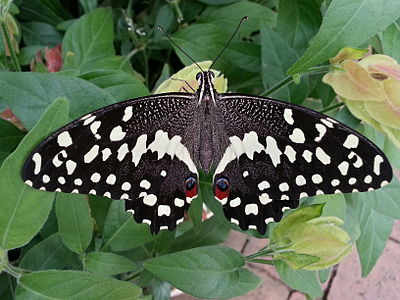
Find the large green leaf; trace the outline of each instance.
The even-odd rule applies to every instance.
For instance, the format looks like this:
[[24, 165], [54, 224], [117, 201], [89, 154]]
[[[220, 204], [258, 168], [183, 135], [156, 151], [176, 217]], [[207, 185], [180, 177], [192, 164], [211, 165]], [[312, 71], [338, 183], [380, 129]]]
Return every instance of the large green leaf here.
[[[245, 284], [240, 284], [241, 273], [239, 270], [245, 263], [244, 258], [240, 253], [232, 249], [220, 246], [209, 246], [207, 247], [195, 248], [162, 256], [147, 260], [144, 264], [144, 267], [156, 276], [170, 283], [179, 289], [196, 297], [203, 298], [229, 298], [243, 294], [249, 291], [246, 287], [254, 288], [257, 284], [250, 287]], [[238, 290], [231, 288], [237, 285], [241, 285], [243, 289]], [[232, 291], [236, 291], [240, 294], [233, 295]], [[246, 282], [253, 281], [246, 278]]]
[[103, 231], [104, 225], [109, 209], [110, 206], [113, 200], [109, 199], [110, 198], [96, 196], [92, 195], [88, 195], [90, 210], [91, 210], [91, 214], [95, 222], [95, 227], [96, 231], [99, 231], [102, 235]]
[[397, 0], [333, 0], [325, 14], [322, 24], [318, 33], [313, 40], [310, 46], [304, 54], [288, 71], [289, 75], [303, 72], [310, 67], [323, 63], [336, 55], [338, 51], [344, 47], [357, 47], [379, 32], [383, 30], [399, 18], [400, 14], [400, 6]]
[[123, 256], [112, 253], [102, 252], [90, 252], [85, 258], [85, 265], [88, 271], [109, 275], [114, 275], [128, 272], [136, 270], [139, 268], [135, 263]]
[[383, 53], [392, 57], [398, 61], [396, 62], [400, 62], [400, 20], [398, 20], [398, 21], [389, 26], [386, 30], [382, 32], [381, 37], [381, 41], [382, 45]]
[[309, 42], [316, 33], [317, 33], [322, 20], [319, 1], [315, 0], [281, 0], [279, 3], [279, 12], [277, 20], [277, 30], [280, 34], [298, 54], [302, 54], [307, 49]]
[[278, 261], [274, 261], [275, 267], [278, 273], [281, 278], [289, 287], [307, 294], [313, 297], [321, 297], [323, 293], [322, 289], [317, 279], [316, 273], [315, 271], [301, 270], [296, 270], [292, 269], [284, 262], [280, 260], [276, 260]]
[[[384, 249], [393, 227], [394, 220], [369, 208], [364, 204], [359, 206], [359, 218], [361, 234], [356, 243], [361, 264], [362, 274], [363, 277], [367, 276], [374, 266]], [[362, 201], [364, 199], [359, 199], [358, 201]]]
[[149, 91], [148, 90], [141, 80], [129, 73], [119, 70], [105, 70], [96, 70], [80, 75], [80, 78], [84, 79], [93, 83], [114, 97], [118, 101], [136, 98], [139, 97], [149, 95]]
[[0, 170], [0, 191], [1, 195], [0, 200], [0, 246], [4, 249], [11, 249], [22, 246], [31, 240], [34, 235], [38, 232], [45, 222], [51, 209], [54, 197], [54, 193], [41, 191], [31, 188], [22, 181], [21, 176], [21, 170], [25, 160], [34, 146], [41, 140], [47, 136], [54, 130], [67, 122], [69, 106], [67, 99], [60, 99], [55, 101], [42, 117], [39, 122], [32, 131], [28, 133], [18, 147], [4, 162]]
[[[103, 60], [107, 60], [115, 56], [115, 52], [113, 44], [114, 38], [113, 19], [112, 8], [98, 8], [83, 16], [72, 25], [67, 31], [63, 40], [63, 52], [64, 58], [70, 57], [65, 60], [64, 68], [77, 68], [86, 71], [92, 70], [103, 65], [105, 69]], [[72, 54], [73, 59], [70, 58]]]
[[141, 293], [141, 289], [132, 283], [113, 279], [114, 278], [78, 271], [44, 271], [27, 274], [20, 277], [16, 292], [16, 300], [22, 300], [63, 299], [67, 300], [100, 299], [120, 299], [118, 300], [129, 299], [134, 300], [138, 299]]
[[84, 114], [101, 107], [114, 103], [114, 98], [108, 93], [91, 83], [81, 79], [49, 74], [25, 72], [14, 73], [8, 72], [0, 72], [0, 96], [28, 129], [32, 128], [50, 104], [58, 97], [66, 97], [70, 102], [71, 107], [69, 119], [76, 119]]
[[131, 214], [125, 211], [125, 203], [123, 199], [118, 201], [113, 201], [110, 207], [104, 226], [102, 251], [122, 251], [133, 248], [153, 240], [154, 236], [150, 232], [148, 224], [139, 224], [135, 223]]
[[71, 17], [66, 9], [62, 7], [59, 0], [31, 0], [27, 1], [21, 1], [18, 7], [20, 11], [19, 17], [25, 20], [42, 22], [51, 24], [55, 26], [56, 25]]
[[29, 22], [21, 24], [22, 31], [22, 35], [24, 42], [26, 46], [35, 45], [41, 45], [49, 47], [53, 47], [61, 43], [62, 36], [55, 27], [47, 23], [37, 22]]
[[61, 193], [57, 195], [56, 206], [56, 211], [60, 236], [63, 242], [69, 249], [82, 255], [91, 241], [93, 229], [92, 218], [91, 220], [89, 205], [84, 195], [68, 194]]
[[198, 232], [193, 228], [187, 231], [175, 239], [169, 248], [163, 250], [169, 252], [174, 252], [192, 248], [211, 245], [215, 245], [221, 243], [225, 241], [228, 235], [230, 228], [220, 223], [216, 217], [212, 217], [211, 219], [208, 219], [201, 224], [201, 228]]
[[[286, 72], [290, 65], [298, 59], [298, 55], [284, 39], [276, 32], [265, 25], [261, 25], [261, 49], [262, 65], [261, 69], [264, 87], [267, 89], [275, 85], [286, 77]], [[302, 77], [299, 84], [292, 84], [281, 89], [271, 95], [279, 99], [288, 101], [299, 104], [303, 102], [309, 92], [309, 85], [308, 78]], [[285, 56], [281, 54], [285, 52]]]
[[62, 242], [59, 234], [55, 233], [33, 246], [23, 257], [19, 265], [19, 267], [29, 270], [63, 269], [68, 265], [68, 260], [73, 254]]
[[0, 118], [0, 167], [6, 157], [15, 149], [24, 136], [24, 133], [11, 123]]
[[239, 35], [248, 35], [253, 32], [259, 30], [259, 21], [273, 28], [276, 24], [276, 13], [267, 7], [253, 2], [245, 1], [240, 2], [220, 7], [207, 7], [201, 15], [198, 21], [200, 23], [212, 23], [221, 27], [231, 32], [235, 29], [242, 17], [247, 16], [248, 20], [240, 27]]

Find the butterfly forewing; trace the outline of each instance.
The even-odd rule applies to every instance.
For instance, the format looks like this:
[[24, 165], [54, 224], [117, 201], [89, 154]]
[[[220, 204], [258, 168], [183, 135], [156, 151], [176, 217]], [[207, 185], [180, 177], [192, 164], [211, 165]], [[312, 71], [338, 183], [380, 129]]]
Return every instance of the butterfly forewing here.
[[133, 213], [136, 221], [150, 224], [152, 231], [156, 232], [162, 229], [173, 229], [182, 220], [196, 189], [186, 190], [185, 183], [188, 178], [193, 178], [197, 183], [197, 170], [191, 158], [191, 127], [196, 102], [193, 95], [180, 93], [152, 96], [118, 103], [95, 111], [65, 126], [46, 139], [32, 152], [23, 169], [23, 179], [29, 184], [38, 189], [71, 193], [94, 194], [115, 199], [126, 199], [126, 210]]
[[[323, 194], [361, 192], [376, 189], [388, 183], [392, 177], [392, 170], [383, 153], [367, 139], [348, 127], [327, 116], [305, 108], [269, 98], [230, 94], [223, 94], [218, 97], [217, 104], [220, 118], [230, 142], [217, 166], [214, 178], [214, 195], [222, 203], [226, 217], [232, 222], [237, 224], [243, 229], [257, 229], [260, 233], [264, 233], [269, 222], [280, 220], [284, 209], [297, 207], [299, 198]], [[223, 188], [228, 181], [229, 189]]]

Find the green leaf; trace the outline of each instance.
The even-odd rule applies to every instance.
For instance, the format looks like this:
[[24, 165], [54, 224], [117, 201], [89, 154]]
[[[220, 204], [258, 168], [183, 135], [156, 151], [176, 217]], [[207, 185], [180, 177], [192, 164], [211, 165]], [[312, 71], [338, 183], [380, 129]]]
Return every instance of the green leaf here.
[[225, 51], [224, 55], [225, 55], [228, 61], [240, 68], [250, 72], [259, 73], [261, 64], [261, 49], [260, 45], [254, 43], [244, 42], [232, 42], [229, 46]]
[[232, 3], [237, 2], [242, 0], [197, 0], [199, 1], [206, 4], [211, 5], [223, 5]]
[[24, 136], [24, 133], [11, 123], [0, 118], [0, 167], [6, 157], [16, 148]]
[[79, 76], [79, 77], [93, 83], [111, 95], [118, 101], [136, 98], [139, 97], [149, 95], [149, 92], [147, 88], [140, 79], [126, 72], [119, 70], [96, 70], [83, 74]]
[[323, 211], [321, 216], [334, 216], [344, 220], [346, 215], [346, 202], [343, 194], [331, 194], [327, 195], [321, 195], [317, 197], [326, 201], [326, 202], [323, 208]]
[[400, 14], [400, 5], [398, 5], [398, 0], [383, 0], [379, 1], [373, 0], [345, 0], [339, 1], [332, 1], [324, 17], [322, 24], [318, 33], [313, 40], [310, 46], [304, 54], [288, 71], [289, 74], [295, 74], [303, 72], [311, 67], [325, 62], [329, 58], [333, 57], [344, 47], [351, 47], [356, 48], [373, 36], [383, 30], [397, 19]]
[[13, 281], [12, 276], [7, 273], [3, 272], [4, 273], [0, 273], [0, 298], [3, 300], [14, 300], [15, 298], [13, 294], [14, 294], [14, 290], [11, 289], [12, 286], [13, 288], [14, 283], [14, 279]]
[[208, 219], [202, 223], [200, 231], [197, 231], [193, 228], [181, 235], [173, 241], [172, 245], [163, 252], [162, 253], [168, 252], [170, 253], [192, 248], [211, 245], [215, 245], [221, 243], [225, 241], [229, 233], [229, 227], [226, 226], [220, 223], [217, 218], [213, 217]]
[[89, 203], [91, 214], [95, 221], [95, 229], [98, 231], [102, 234], [103, 234], [104, 224], [111, 204], [113, 200], [109, 199], [110, 198], [96, 196], [92, 195], [88, 195]]
[[54, 197], [53, 193], [36, 190], [31, 188], [22, 181], [20, 173], [25, 160], [34, 146], [41, 140], [46, 137], [53, 131], [66, 123], [69, 107], [67, 99], [57, 99], [53, 104], [46, 112], [32, 131], [27, 134], [18, 147], [4, 162], [0, 170], [0, 192], [2, 196], [0, 198], [0, 246], [4, 249], [11, 249], [23, 246], [32, 239], [34, 235], [38, 232], [45, 222], [51, 209]]
[[250, 291], [251, 291], [257, 288], [262, 282], [262, 280], [252, 272], [245, 268], [240, 268], [239, 270], [238, 268], [239, 276], [239, 280], [237, 284], [231, 287], [231, 290], [227, 292], [228, 293], [222, 297], [226, 299], [238, 296], [239, 295], [244, 295]]
[[363, 193], [357, 193], [352, 195], [358, 201], [362, 201], [368, 205], [372, 209], [380, 213], [393, 218], [398, 219], [400, 218], [400, 200], [399, 196], [400, 192], [400, 184], [397, 178], [393, 178], [392, 182], [382, 188], [376, 190]]
[[59, 234], [55, 233], [33, 246], [23, 257], [19, 265], [19, 267], [29, 270], [62, 269], [68, 266], [68, 260], [73, 254], [62, 242]]
[[25, 20], [42, 22], [51, 24], [55, 26], [59, 23], [72, 17], [67, 13], [68, 11], [60, 4], [59, 0], [30, 0], [28, 1], [23, 1], [18, 5], [20, 12], [19, 17]]
[[125, 203], [123, 199], [118, 201], [113, 201], [110, 207], [104, 226], [104, 233], [103, 237], [104, 241], [102, 247], [102, 251], [122, 251], [133, 248], [148, 242], [154, 240], [154, 236], [150, 232], [148, 224], [139, 224], [135, 223], [131, 214], [125, 211]]
[[328, 269], [323, 269], [318, 271], [319, 279], [319, 280], [321, 283], [325, 283], [329, 278], [331, 273], [331, 268], [326, 268]]
[[[243, 1], [229, 5], [220, 7], [207, 7], [201, 15], [197, 23], [211, 23], [221, 27], [231, 32], [236, 28], [242, 17], [247, 16], [249, 17], [241, 27], [238, 34], [242, 36], [246, 36], [255, 31], [259, 30], [259, 24], [260, 22], [271, 27], [275, 27], [276, 23], [276, 13], [267, 7], [253, 2]], [[224, 40], [229, 37], [227, 35]]]
[[192, 222], [193, 222], [193, 228], [195, 232], [199, 232], [201, 229], [202, 223], [203, 203], [202, 198], [200, 197], [196, 197], [191, 203], [189, 208], [188, 213]]
[[53, 47], [61, 43], [62, 36], [55, 27], [47, 23], [37, 22], [29, 22], [21, 24], [22, 31], [22, 35], [24, 42], [26, 46], [35, 45], [41, 45], [49, 47]]
[[58, 193], [56, 199], [56, 213], [58, 221], [58, 225], [60, 236], [64, 244], [71, 250], [82, 255], [88, 246], [92, 238], [93, 226], [90, 214], [89, 205], [87, 201], [86, 196], [82, 195]]
[[[115, 56], [115, 52], [113, 44], [114, 39], [113, 26], [113, 17], [111, 8], [98, 8], [83, 16], [76, 21], [67, 31], [63, 40], [63, 53], [64, 57], [73, 53], [75, 61], [79, 69], [87, 71], [94, 69], [92, 65], [99, 61]], [[75, 65], [72, 66], [66, 61], [63, 68], [75, 68]]]
[[96, 273], [100, 273], [108, 275], [114, 275], [122, 273], [130, 272], [131, 271], [138, 270], [138, 266], [135, 263], [123, 256], [112, 253], [102, 252], [90, 252], [85, 258], [85, 265], [88, 271]]
[[309, 42], [316, 33], [317, 33], [322, 20], [320, 9], [320, 4], [315, 0], [281, 0], [279, 3], [279, 12], [277, 20], [277, 30], [279, 33], [298, 54], [302, 54], [307, 49]]
[[81, 79], [66, 77], [58, 75], [26, 72], [0, 72], [0, 96], [7, 104], [18, 118], [19, 118], [26, 128], [31, 129], [36, 123], [47, 108], [56, 98], [65, 97], [70, 101], [71, 108], [69, 116], [69, 120], [76, 119], [84, 114], [104, 106], [114, 103], [114, 98], [109, 94], [91, 83]]
[[19, 279], [19, 283], [16, 292], [17, 300], [62, 299], [68, 300], [73, 299], [130, 299], [134, 300], [138, 299], [141, 293], [141, 289], [132, 283], [113, 279], [114, 278], [78, 271], [42, 271], [24, 275]]
[[[261, 25], [261, 35], [262, 75], [264, 87], [267, 89], [275, 85], [286, 77], [286, 72], [290, 65], [298, 59], [298, 55], [282, 37], [276, 32], [264, 25]], [[292, 84], [281, 89], [270, 95], [279, 99], [288, 101], [299, 104], [303, 102], [309, 92], [309, 85], [308, 78], [302, 77], [299, 84]], [[284, 57], [281, 53], [285, 53]]]
[[313, 297], [322, 297], [323, 293], [322, 289], [318, 281], [316, 276], [316, 272], [312, 271], [302, 270], [296, 270], [292, 269], [283, 261], [278, 260], [274, 261], [275, 267], [278, 273], [281, 278], [287, 285], [293, 289], [300, 291], [309, 295]]
[[[374, 266], [384, 249], [393, 227], [394, 220], [375, 211], [367, 208], [367, 205], [360, 205], [359, 215], [361, 234], [356, 243], [361, 264], [362, 274], [363, 277], [367, 276]], [[362, 202], [362, 199], [358, 200]]]
[[[225, 29], [223, 29], [213, 24], [195, 24], [180, 30], [173, 35], [172, 38], [178, 45], [192, 56], [196, 57], [196, 61], [214, 60], [226, 43], [229, 32]], [[174, 50], [182, 62], [186, 65], [192, 64], [192, 61], [187, 58], [180, 50], [176, 49]], [[224, 70], [224, 66], [228, 65], [227, 59], [223, 55], [218, 61], [218, 67]]]
[[400, 62], [400, 20], [397, 21], [390, 25], [387, 29], [382, 32], [381, 37], [381, 42], [383, 50], [383, 54], [385, 54], [394, 58], [398, 62]]
[[[177, 288], [193, 296], [201, 298], [210, 298], [233, 297], [232, 292], [232, 287], [239, 283], [241, 274], [239, 268], [245, 264], [244, 257], [238, 252], [229, 248], [218, 246], [210, 246], [208, 247], [195, 248], [162, 256], [147, 260], [144, 264], [145, 268], [159, 278], [168, 282]], [[235, 296], [241, 295], [237, 293]]]

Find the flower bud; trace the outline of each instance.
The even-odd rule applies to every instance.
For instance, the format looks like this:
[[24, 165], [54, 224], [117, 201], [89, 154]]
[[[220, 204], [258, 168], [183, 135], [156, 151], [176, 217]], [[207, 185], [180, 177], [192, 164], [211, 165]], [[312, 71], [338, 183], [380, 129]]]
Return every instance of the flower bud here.
[[309, 270], [315, 270], [324, 269], [338, 263], [351, 252], [352, 248], [349, 234], [339, 226], [343, 224], [342, 220], [336, 217], [320, 217], [322, 211], [323, 205], [319, 204], [301, 208], [287, 216], [273, 229], [271, 236], [271, 242], [278, 251], [274, 256], [274, 260], [280, 260], [284, 261], [291, 267], [295, 269], [303, 268]]
[[[198, 86], [198, 82], [196, 79], [196, 74], [200, 72], [199, 68], [194, 64], [191, 65], [186, 67], [171, 76], [166, 80], [158, 86], [154, 93], [156, 94], [160, 93], [173, 92], [185, 92], [185, 90], [189, 92], [193, 92], [190, 87], [197, 91]], [[227, 81], [221, 73], [222, 72], [212, 69], [213, 73], [214, 71], [215, 78], [213, 83], [216, 90], [220, 93], [227, 92]], [[204, 70], [208, 70], [212, 62], [210, 61], [204, 61], [197, 64]]]
[[360, 58], [360, 52], [349, 54], [349, 49], [345, 49], [330, 61], [335, 64], [331, 71], [323, 77], [323, 81], [331, 86], [342, 101], [344, 101], [353, 115], [379, 130], [387, 134], [394, 144], [400, 147], [400, 65], [392, 58], [388, 56], [377, 54], [368, 56], [358, 61], [350, 60]]

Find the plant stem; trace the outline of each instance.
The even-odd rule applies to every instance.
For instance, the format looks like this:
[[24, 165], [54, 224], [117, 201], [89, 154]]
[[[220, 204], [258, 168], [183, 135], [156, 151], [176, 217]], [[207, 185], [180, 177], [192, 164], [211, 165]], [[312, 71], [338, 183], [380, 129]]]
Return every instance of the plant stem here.
[[11, 37], [8, 30], [6, 22], [5, 21], [1, 23], [1, 30], [8, 49], [11, 56], [11, 59], [14, 65], [15, 70], [19, 72], [21, 72], [21, 69], [13, 46], [12, 43]]
[[252, 259], [247, 262], [258, 263], [259, 263], [271, 265], [274, 265], [274, 262], [272, 260], [258, 259]]
[[[293, 76], [288, 76], [279, 82], [274, 86], [268, 90], [260, 94], [260, 96], [267, 96], [277, 91], [291, 83], [293, 80], [294, 82]], [[317, 66], [308, 69], [303, 73], [299, 74], [300, 76], [307, 75], [314, 75], [326, 73], [329, 70], [330, 66]]]
[[338, 103], [337, 103], [333, 105], [323, 109], [318, 112], [323, 113], [324, 113], [335, 109], [340, 107], [344, 105], [344, 103], [342, 102]]
[[170, 0], [169, 2], [172, 4], [175, 9], [177, 15], [177, 19], [178, 23], [180, 23], [184, 20], [182, 12], [179, 6], [179, 4], [180, 0]]

